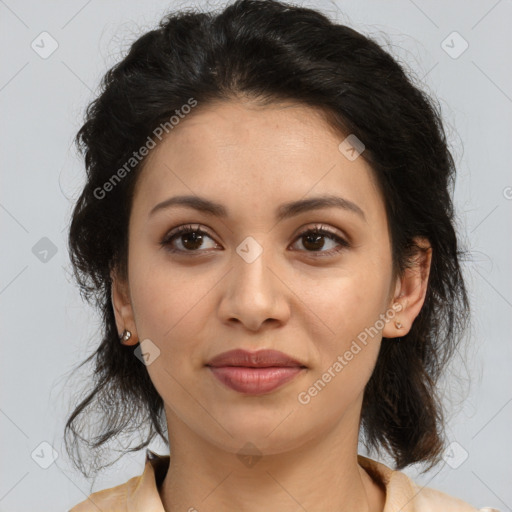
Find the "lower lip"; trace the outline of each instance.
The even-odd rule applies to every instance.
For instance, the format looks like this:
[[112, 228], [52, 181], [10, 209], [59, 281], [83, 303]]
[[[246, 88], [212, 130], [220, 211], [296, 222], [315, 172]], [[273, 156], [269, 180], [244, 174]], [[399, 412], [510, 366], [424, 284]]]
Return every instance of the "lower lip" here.
[[227, 366], [223, 367], [208, 367], [212, 372], [215, 377], [228, 387], [238, 392], [253, 395], [264, 394], [272, 391], [289, 381], [299, 374], [305, 368], [299, 367], [262, 367], [256, 368], [244, 367]]

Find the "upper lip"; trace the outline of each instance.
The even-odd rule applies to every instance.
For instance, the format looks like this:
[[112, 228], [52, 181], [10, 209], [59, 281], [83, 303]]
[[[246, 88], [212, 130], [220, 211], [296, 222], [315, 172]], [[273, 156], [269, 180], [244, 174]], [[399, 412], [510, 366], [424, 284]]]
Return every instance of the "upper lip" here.
[[274, 350], [265, 349], [254, 352], [250, 352], [242, 349], [234, 349], [220, 354], [214, 357], [205, 365], [214, 367], [229, 366], [260, 367], [306, 367], [301, 362], [282, 352]]

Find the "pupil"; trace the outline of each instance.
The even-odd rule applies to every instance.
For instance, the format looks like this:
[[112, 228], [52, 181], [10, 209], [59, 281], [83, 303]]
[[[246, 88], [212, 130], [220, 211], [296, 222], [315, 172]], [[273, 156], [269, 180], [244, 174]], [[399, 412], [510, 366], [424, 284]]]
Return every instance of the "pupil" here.
[[[196, 249], [200, 247], [201, 245], [202, 239], [202, 235], [196, 233], [196, 232], [193, 232], [183, 235], [183, 238], [184, 246], [189, 249]], [[191, 240], [192, 246], [192, 247], [188, 246], [188, 245]]]
[[313, 247], [309, 247], [315, 249], [321, 249], [324, 244], [323, 240], [322, 243], [318, 244], [319, 240], [323, 239], [324, 235], [320, 234], [310, 234], [305, 237], [307, 242], [303, 244], [307, 249], [308, 247], [309, 241], [312, 241]]

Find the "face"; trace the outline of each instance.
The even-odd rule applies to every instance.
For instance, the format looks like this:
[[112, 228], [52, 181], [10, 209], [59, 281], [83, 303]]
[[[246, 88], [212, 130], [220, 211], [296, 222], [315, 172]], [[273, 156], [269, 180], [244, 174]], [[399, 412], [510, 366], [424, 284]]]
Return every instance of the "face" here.
[[[338, 147], [345, 137], [334, 133], [315, 109], [292, 104], [281, 104], [261, 109], [241, 101], [211, 105], [186, 117], [150, 154], [137, 183], [129, 226], [128, 298], [118, 312], [139, 340], [150, 340], [149, 352], [160, 353], [146, 368], [165, 405], [170, 438], [184, 431], [234, 454], [249, 441], [266, 455], [289, 450], [333, 432], [357, 437], [363, 391], [375, 364], [382, 336], [382, 318], [389, 313], [397, 287], [392, 275], [391, 247], [384, 203], [368, 164], [360, 157], [350, 160]], [[238, 348], [250, 351], [269, 348], [283, 352], [306, 366], [286, 383], [271, 391], [254, 395], [237, 391], [221, 382], [206, 365], [217, 354]], [[217, 203], [226, 211], [223, 217], [182, 204], [152, 209], [175, 196], [193, 196]], [[345, 206], [285, 210], [286, 204], [329, 195], [343, 198]], [[176, 233], [177, 228], [190, 225], [192, 233]]]

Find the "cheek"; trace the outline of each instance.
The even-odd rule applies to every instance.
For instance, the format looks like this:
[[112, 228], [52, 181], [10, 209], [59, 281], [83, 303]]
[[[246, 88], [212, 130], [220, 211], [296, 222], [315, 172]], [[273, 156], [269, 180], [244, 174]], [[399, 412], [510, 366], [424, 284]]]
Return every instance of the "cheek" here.
[[310, 370], [296, 398], [299, 404], [303, 405], [310, 416], [321, 415], [327, 423], [334, 423], [347, 411], [358, 402], [371, 375], [377, 359], [381, 340], [380, 330], [376, 331], [372, 329], [379, 317], [382, 305], [375, 295], [364, 292], [370, 284], [370, 280], [362, 278], [358, 283], [350, 279], [336, 281], [336, 290], [328, 289], [323, 297], [329, 296], [329, 301], [319, 298], [316, 302], [312, 301], [309, 305], [315, 312], [324, 319], [329, 328], [322, 330], [322, 335], [313, 332], [309, 333], [316, 353], [317, 365]]
[[187, 332], [192, 341], [193, 335], [200, 327], [201, 319], [208, 318], [202, 312], [207, 294], [215, 285], [215, 279], [205, 267], [200, 265], [192, 268], [184, 268], [173, 262], [160, 249], [137, 254], [134, 250], [131, 269], [130, 282], [136, 325], [141, 337], [147, 337], [161, 343], [171, 342], [173, 338], [180, 337], [180, 333]]
[[[304, 325], [316, 353], [316, 358], [319, 363], [317, 367], [313, 368], [307, 381], [312, 385], [317, 382], [316, 388], [322, 391], [323, 398], [319, 401], [334, 399], [342, 402], [356, 397], [362, 392], [373, 370], [380, 347], [382, 323], [379, 319], [384, 310], [388, 284], [385, 276], [369, 262], [361, 267], [352, 267], [349, 272], [317, 281], [315, 288], [302, 290], [305, 307], [305, 311], [309, 310], [309, 320]], [[323, 391], [324, 387], [331, 391]]]
[[209, 302], [208, 292], [215, 284], [215, 280], [211, 277], [196, 275], [191, 279], [190, 269], [186, 272], [180, 271], [178, 266], [160, 265], [145, 265], [141, 268], [134, 268], [131, 283], [132, 299], [134, 307], [135, 321], [140, 339], [149, 339], [159, 348], [159, 356], [147, 368], [150, 377], [159, 394], [172, 409], [178, 404], [186, 408], [185, 404], [191, 399], [186, 390], [191, 384], [185, 384], [187, 378], [194, 374], [203, 363], [201, 359], [201, 342], [204, 338], [205, 327], [204, 323], [211, 317], [212, 306]]
[[375, 270], [371, 264], [358, 267], [353, 266], [337, 272], [333, 271], [323, 277], [312, 280], [302, 280], [294, 290], [309, 312], [309, 316], [316, 317], [322, 328], [321, 338], [325, 339], [331, 339], [335, 345], [356, 335], [362, 330], [374, 324], [385, 306], [385, 302], [389, 284], [385, 276]]

